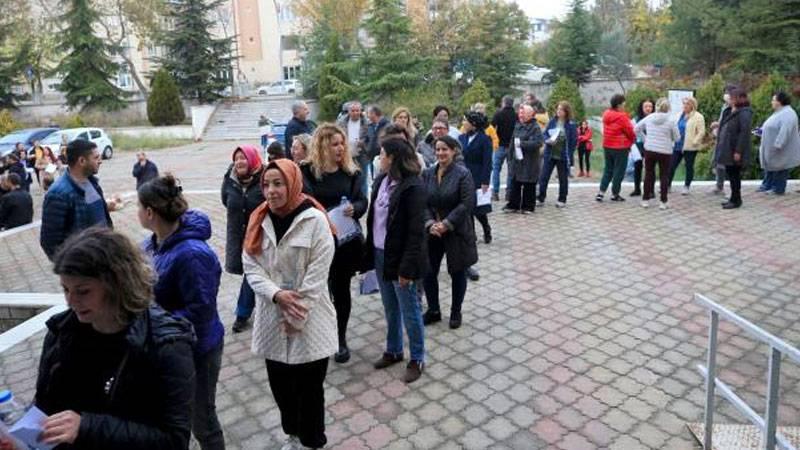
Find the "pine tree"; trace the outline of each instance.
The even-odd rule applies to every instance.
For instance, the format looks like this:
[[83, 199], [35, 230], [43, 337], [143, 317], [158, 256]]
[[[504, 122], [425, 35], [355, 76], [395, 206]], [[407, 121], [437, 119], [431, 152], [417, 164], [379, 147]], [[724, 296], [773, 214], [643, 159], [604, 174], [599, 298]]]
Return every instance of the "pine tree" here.
[[318, 87], [318, 91], [320, 102], [320, 108], [319, 117], [323, 120], [335, 120], [339, 114], [341, 104], [347, 100], [348, 95], [351, 91], [347, 74], [341, 67], [344, 62], [344, 55], [341, 47], [339, 38], [337, 34], [331, 33], [328, 38], [329, 42], [320, 74]]
[[59, 51], [66, 55], [55, 70], [63, 77], [58, 89], [65, 93], [67, 102], [71, 109], [81, 104], [82, 109], [99, 108], [106, 110], [116, 110], [125, 106], [124, 97], [125, 93], [111, 81], [117, 74], [119, 66], [109, 58], [112, 48], [94, 33], [95, 27], [99, 19], [99, 14], [92, 6], [89, 0], [62, 0], [62, 7], [67, 11], [60, 19], [67, 25], [65, 30], [60, 34]]
[[203, 103], [209, 103], [221, 97], [221, 93], [229, 84], [225, 75], [231, 73], [231, 52], [232, 38], [213, 38], [210, 31], [215, 23], [211, 19], [211, 14], [225, 0], [177, 0], [171, 2], [166, 16], [174, 22], [174, 28], [163, 33], [160, 40], [165, 49], [165, 57], [157, 59], [161, 64], [174, 78], [184, 97], [196, 99]]
[[148, 119], [151, 124], [155, 126], [173, 125], [182, 123], [185, 118], [185, 114], [180, 97], [179, 89], [174, 80], [166, 70], [160, 69], [155, 75], [152, 81], [150, 94], [147, 101], [147, 107]]
[[425, 82], [425, 76], [428, 71], [429, 60], [414, 54], [411, 44], [410, 18], [406, 15], [403, 0], [374, 0], [363, 25], [375, 45], [366, 50], [359, 63], [359, 73], [361, 77], [360, 90], [363, 97], [375, 99], [392, 96], [404, 90], [415, 87]]
[[721, 75], [715, 74], [702, 86], [696, 91], [696, 98], [698, 102], [698, 111], [703, 115], [708, 126], [713, 122], [718, 120], [721, 109], [723, 103], [723, 99], [725, 84]]
[[16, 97], [12, 91], [14, 79], [17, 74], [17, 67], [15, 67], [15, 58], [5, 49], [5, 44], [8, 28], [0, 27], [0, 108], [13, 108]]
[[547, 108], [551, 117], [555, 117], [557, 105], [560, 101], [568, 101], [572, 110], [572, 120], [576, 122], [583, 120], [586, 116], [584, 103], [582, 99], [578, 85], [568, 77], [564, 76], [557, 81], [552, 90], [548, 99]]
[[586, 9], [585, 4], [586, 0], [572, 0], [570, 11], [566, 19], [556, 29], [549, 44], [549, 55], [550, 67], [555, 77], [567, 76], [579, 84], [587, 82], [597, 61], [598, 35], [594, 21]]
[[800, 0], [744, 0], [739, 8], [736, 32], [731, 33], [731, 49], [738, 57], [738, 61], [746, 70], [759, 73], [776, 72], [795, 75], [800, 72]]

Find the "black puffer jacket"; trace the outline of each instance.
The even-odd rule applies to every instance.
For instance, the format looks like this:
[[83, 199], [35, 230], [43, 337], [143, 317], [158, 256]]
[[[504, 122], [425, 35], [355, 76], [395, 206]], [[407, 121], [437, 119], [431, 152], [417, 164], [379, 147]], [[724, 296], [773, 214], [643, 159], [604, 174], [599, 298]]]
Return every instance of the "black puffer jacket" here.
[[107, 405], [101, 411], [80, 411], [71, 399], [70, 390], [73, 380], [93, 376], [70, 362], [76, 355], [81, 325], [73, 311], [67, 311], [51, 318], [47, 323], [49, 331], [45, 339], [40, 362], [35, 401], [36, 406], [49, 415], [66, 410], [76, 410], [81, 416], [80, 428], [75, 444], [58, 446], [59, 450], [92, 450], [187, 449], [190, 435], [192, 401], [194, 394], [195, 372], [192, 354], [194, 335], [189, 321], [173, 317], [156, 305], [136, 316], [129, 326], [125, 338], [125, 351], [114, 377], [106, 383], [105, 389], [97, 389], [97, 397], [92, 403]]
[[[423, 181], [427, 191], [427, 207], [425, 211], [425, 223], [428, 239], [433, 240], [439, 239], [443, 240], [447, 262], [448, 273], [455, 273], [465, 269], [477, 263], [478, 257], [475, 234], [471, 217], [475, 202], [475, 188], [470, 171], [460, 164], [454, 162], [446, 169], [440, 184], [437, 177], [438, 164], [428, 169], [423, 172]], [[435, 237], [429, 233], [430, 227], [437, 221], [443, 221], [449, 230], [442, 238]]]
[[[421, 279], [427, 274], [429, 266], [425, 228], [426, 191], [420, 176], [411, 176], [403, 180], [396, 186], [391, 194], [389, 205], [386, 238], [384, 248], [385, 254], [383, 279], [395, 281], [400, 277], [415, 280]], [[367, 236], [362, 271], [374, 269], [374, 254], [375, 250], [372, 231], [374, 216], [374, 207], [381, 184], [387, 175], [381, 173], [373, 183], [371, 198], [367, 220]]]
[[242, 254], [242, 249], [244, 237], [251, 213], [265, 201], [260, 184], [262, 169], [254, 174], [249, 184], [243, 185], [232, 172], [234, 165], [230, 165], [222, 181], [221, 194], [222, 204], [227, 208], [227, 223], [225, 269], [229, 273], [243, 275]]

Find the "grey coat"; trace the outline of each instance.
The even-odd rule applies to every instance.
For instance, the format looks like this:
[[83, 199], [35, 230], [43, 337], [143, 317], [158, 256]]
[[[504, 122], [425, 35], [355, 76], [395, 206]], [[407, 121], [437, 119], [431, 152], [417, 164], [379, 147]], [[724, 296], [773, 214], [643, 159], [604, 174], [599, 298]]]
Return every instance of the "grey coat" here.
[[[753, 113], [751, 107], [743, 107], [726, 116], [720, 124], [717, 149], [718, 153], [718, 163], [725, 166], [731, 166], [738, 165], [745, 167], [750, 163], [752, 146], [751, 132], [752, 118]], [[734, 162], [733, 157], [734, 153], [741, 153], [741, 159], [739, 163]]]
[[762, 126], [762, 133], [760, 149], [760, 163], [762, 168], [767, 171], [779, 171], [791, 169], [800, 165], [800, 135], [798, 131], [798, 116], [792, 107], [787, 105], [778, 110], [767, 119]]
[[423, 172], [422, 179], [427, 192], [427, 206], [424, 213], [426, 234], [435, 222], [442, 221], [447, 227], [449, 231], [440, 238], [427, 234], [429, 240], [443, 239], [446, 257], [448, 273], [455, 273], [470, 267], [478, 261], [477, 244], [471, 215], [475, 205], [475, 188], [470, 171], [460, 163], [453, 162], [444, 174], [440, 183], [437, 176], [438, 164], [434, 165]]
[[[535, 119], [527, 123], [517, 123], [514, 129], [512, 140], [508, 154], [508, 172], [512, 180], [522, 183], [533, 183], [537, 181], [539, 177], [540, 167], [540, 152], [543, 142], [543, 138], [541, 129]], [[524, 158], [520, 161], [516, 159], [515, 154], [514, 142], [518, 137]]]

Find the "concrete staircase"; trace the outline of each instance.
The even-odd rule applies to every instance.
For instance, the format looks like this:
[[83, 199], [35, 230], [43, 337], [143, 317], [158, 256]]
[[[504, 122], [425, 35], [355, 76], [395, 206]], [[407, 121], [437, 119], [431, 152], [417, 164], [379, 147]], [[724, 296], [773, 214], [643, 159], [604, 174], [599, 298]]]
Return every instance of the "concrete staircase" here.
[[291, 106], [296, 97], [290, 96], [272, 96], [270, 97], [255, 97], [247, 99], [225, 101], [219, 105], [210, 120], [203, 136], [204, 141], [245, 140], [259, 142], [258, 120], [262, 113], [277, 123], [285, 123], [292, 117]]

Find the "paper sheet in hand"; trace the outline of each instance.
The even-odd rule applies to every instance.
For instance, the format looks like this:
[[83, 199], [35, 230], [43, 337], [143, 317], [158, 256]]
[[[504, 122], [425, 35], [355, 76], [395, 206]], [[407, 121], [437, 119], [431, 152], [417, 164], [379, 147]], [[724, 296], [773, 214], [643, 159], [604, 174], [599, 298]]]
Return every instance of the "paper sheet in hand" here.
[[485, 192], [480, 188], [476, 190], [476, 207], [484, 206], [491, 204], [491, 198], [492, 190], [488, 188]]
[[560, 135], [561, 129], [557, 128], [553, 129], [551, 129], [548, 135], [549, 136], [547, 142], [549, 144], [555, 144], [559, 135]]
[[9, 430], [10, 434], [15, 438], [26, 445], [28, 449], [45, 450], [51, 450], [54, 446], [39, 442], [38, 439], [43, 430], [41, 425], [47, 417], [41, 410], [34, 406], [27, 411], [25, 415], [16, 422]]
[[361, 230], [356, 220], [351, 217], [344, 215], [345, 206], [338, 206], [328, 211], [329, 217], [336, 229], [337, 238], [340, 244], [352, 240]]
[[523, 160], [524, 158], [521, 147], [521, 142], [520, 138], [514, 138], [515, 152], [515, 156], [516, 160]]

